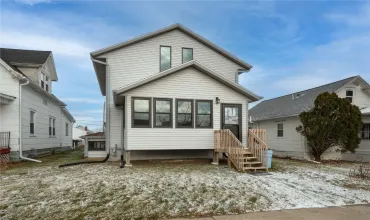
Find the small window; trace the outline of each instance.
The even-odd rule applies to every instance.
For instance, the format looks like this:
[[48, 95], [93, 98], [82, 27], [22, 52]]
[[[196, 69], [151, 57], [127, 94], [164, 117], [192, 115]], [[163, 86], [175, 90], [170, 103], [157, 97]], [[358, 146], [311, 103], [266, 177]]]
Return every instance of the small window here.
[[51, 117], [49, 117], [49, 136], [52, 136], [52, 124], [53, 118]]
[[154, 115], [154, 127], [172, 128], [172, 99], [168, 99], [156, 98], [154, 100], [154, 110], [155, 108]]
[[54, 117], [53, 120], [53, 136], [55, 136], [56, 132], [56, 125], [55, 127], [56, 123], [56, 119]]
[[283, 125], [282, 123], [278, 124], [277, 125], [277, 137], [283, 137], [284, 136]]
[[91, 151], [105, 151], [105, 141], [89, 141], [88, 144], [88, 150]]
[[68, 129], [69, 131], [69, 125], [67, 122], [65, 125], [65, 136], [68, 136], [69, 132]]
[[354, 96], [353, 90], [346, 90], [346, 99], [351, 103], [353, 103], [353, 94]]
[[35, 111], [31, 110], [30, 113], [30, 134], [35, 134]]
[[45, 76], [45, 90], [48, 91], [49, 91], [49, 80], [48, 76]]
[[182, 100], [178, 99], [180, 100], [176, 100], [176, 127], [181, 128], [193, 128], [193, 100]]
[[169, 46], [160, 46], [160, 71], [163, 71], [171, 68], [171, 47]]
[[370, 140], [370, 123], [365, 123], [364, 122], [363, 127], [361, 131], [361, 139], [366, 140]]
[[44, 89], [45, 79], [45, 75], [43, 72], [41, 75], [41, 79], [40, 83], [42, 88]]
[[213, 126], [213, 118], [212, 114], [213, 110], [212, 101], [210, 100], [197, 100], [196, 103], [196, 127], [199, 128], [212, 128]]
[[142, 127], [147, 128], [151, 127], [151, 113], [150, 115], [151, 109], [151, 103], [150, 105], [151, 99], [149, 98], [133, 98], [132, 101], [132, 127]]
[[193, 49], [191, 48], [182, 48], [182, 63], [185, 63], [190, 61], [193, 60]]

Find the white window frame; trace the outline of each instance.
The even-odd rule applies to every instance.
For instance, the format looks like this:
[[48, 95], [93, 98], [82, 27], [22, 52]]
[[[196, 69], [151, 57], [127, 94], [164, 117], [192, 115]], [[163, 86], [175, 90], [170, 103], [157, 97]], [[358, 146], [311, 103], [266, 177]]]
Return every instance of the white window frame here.
[[[29, 126], [30, 126], [29, 130], [30, 136], [35, 136], [36, 124], [36, 110], [30, 109], [30, 119]], [[33, 124], [33, 131], [31, 134], [31, 124]], [[31, 114], [33, 113], [33, 115]], [[31, 116], [32, 115], [32, 118]]]
[[65, 136], [68, 136], [69, 134], [69, 123], [66, 122], [65, 125], [66, 126], [65, 129]]
[[52, 136], [55, 137], [56, 135], [56, 119], [57, 118], [53, 117], [52, 124]]
[[[282, 123], [277, 123], [277, 137], [279, 138], [283, 138], [284, 136], [284, 124]], [[279, 136], [279, 131], [282, 131], [282, 136]], [[279, 128], [279, 125], [283, 126], [281, 127], [283, 128]]]
[[[370, 123], [363, 123], [363, 128], [361, 130], [361, 139], [364, 140], [370, 140]], [[368, 129], [365, 129], [366, 128]]]
[[[346, 88], [345, 93], [345, 98], [352, 103], [354, 103], [354, 98], [355, 94], [354, 89], [350, 88]], [[352, 96], [347, 96], [347, 91], [352, 91]], [[352, 101], [349, 100], [350, 98], [351, 100]]]

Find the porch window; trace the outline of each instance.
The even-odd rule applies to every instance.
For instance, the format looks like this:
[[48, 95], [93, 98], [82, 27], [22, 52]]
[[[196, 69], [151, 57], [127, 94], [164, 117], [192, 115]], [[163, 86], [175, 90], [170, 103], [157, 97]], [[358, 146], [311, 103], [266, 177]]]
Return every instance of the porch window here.
[[346, 99], [351, 103], [353, 103], [353, 97], [354, 93], [353, 90], [349, 89], [347, 90], [346, 91]]
[[212, 128], [213, 126], [213, 114], [212, 116], [213, 110], [212, 102], [214, 101], [208, 100], [197, 100], [196, 103], [196, 128]]
[[105, 151], [105, 141], [88, 141], [88, 150], [91, 151]]
[[151, 109], [151, 99], [149, 98], [132, 98], [132, 127], [136, 127], [149, 128], [151, 127], [151, 113], [150, 115]]
[[193, 48], [182, 48], [182, 63], [185, 63], [190, 61], [193, 60]]
[[192, 128], [194, 127], [193, 118], [193, 100], [189, 100], [177, 99], [176, 102], [176, 127], [179, 128]]
[[361, 138], [364, 140], [370, 140], [370, 123], [364, 123], [363, 126], [361, 133]]
[[156, 98], [154, 100], [154, 110], [155, 108], [154, 117], [154, 127], [172, 128], [172, 99]]
[[278, 124], [277, 125], [277, 137], [283, 137], [284, 135], [283, 125], [284, 124], [280, 123]]
[[31, 110], [30, 113], [30, 134], [32, 134], [32, 136], [35, 132], [35, 111]]
[[171, 47], [169, 46], [160, 46], [160, 71], [163, 71], [171, 68]]

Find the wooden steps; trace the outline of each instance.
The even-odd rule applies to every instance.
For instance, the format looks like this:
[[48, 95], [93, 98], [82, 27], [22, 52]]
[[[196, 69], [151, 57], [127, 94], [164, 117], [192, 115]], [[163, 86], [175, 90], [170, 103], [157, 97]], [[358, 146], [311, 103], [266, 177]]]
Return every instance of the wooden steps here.
[[262, 170], [267, 171], [269, 170], [265, 167], [259, 166], [261, 167], [245, 167], [244, 166], [243, 171], [252, 171], [256, 172], [258, 170]]

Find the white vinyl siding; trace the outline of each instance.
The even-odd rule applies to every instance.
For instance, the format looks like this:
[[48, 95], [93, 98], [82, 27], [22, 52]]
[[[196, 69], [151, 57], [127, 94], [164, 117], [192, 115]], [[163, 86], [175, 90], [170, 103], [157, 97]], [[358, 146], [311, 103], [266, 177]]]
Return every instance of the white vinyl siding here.
[[10, 139], [10, 144], [11, 150], [17, 151], [19, 146], [18, 142], [19, 136], [19, 81], [16, 79], [14, 79], [12, 74], [0, 64], [0, 93], [2, 93], [11, 96], [16, 97], [16, 99], [8, 104], [0, 104], [0, 132], [11, 132]]
[[[126, 109], [125, 143], [128, 150], [140, 150], [149, 149], [153, 150], [166, 149], [214, 149], [214, 130], [215, 129], [220, 129], [220, 118], [221, 103], [231, 103], [242, 105], [242, 117], [243, 143], [247, 142], [248, 114], [248, 99], [239, 93], [229, 88], [217, 81], [193, 68], [189, 68], [176, 73], [128, 92], [123, 95], [127, 96], [125, 101]], [[175, 99], [188, 99], [195, 100], [200, 99], [213, 101], [213, 116], [214, 118], [213, 129], [179, 128], [171, 127], [173, 128], [131, 128], [131, 97], [139, 97], [155, 97], [172, 98], [173, 112], [175, 112]], [[111, 144], [120, 143], [119, 137], [111, 139]], [[113, 116], [110, 121], [122, 121], [121, 118]], [[216, 97], [220, 98], [221, 102], [220, 104], [215, 104]], [[175, 114], [173, 114], [173, 121], [175, 122]], [[113, 128], [111, 131], [114, 132]]]
[[344, 88], [340, 89], [337, 93], [338, 96], [342, 98], [346, 98], [347, 93], [346, 95], [347, 90], [352, 90], [353, 92], [353, 100], [352, 104], [357, 105], [360, 109], [366, 107], [370, 107], [370, 97], [369, 93], [366, 93], [360, 86], [356, 86], [356, 85], [352, 83], [348, 83]]

